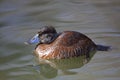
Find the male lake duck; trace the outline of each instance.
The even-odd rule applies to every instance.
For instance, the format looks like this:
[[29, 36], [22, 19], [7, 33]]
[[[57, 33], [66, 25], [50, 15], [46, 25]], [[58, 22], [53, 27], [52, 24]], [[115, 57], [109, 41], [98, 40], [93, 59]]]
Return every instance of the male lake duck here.
[[54, 27], [50, 26], [45, 26], [41, 28], [40, 28], [39, 32], [30, 40], [27, 43], [29, 44], [38, 43], [35, 49], [35, 53], [39, 58], [44, 59], [61, 59], [75, 57], [82, 56], [86, 56], [86, 58], [89, 58], [90, 56], [90, 52], [93, 51], [98, 51], [96, 50], [102, 51], [106, 51], [110, 49], [110, 47], [108, 46], [97, 45], [89, 38], [85, 35], [79, 32], [73, 31], [64, 31], [60, 33], [57, 33], [56, 29]]

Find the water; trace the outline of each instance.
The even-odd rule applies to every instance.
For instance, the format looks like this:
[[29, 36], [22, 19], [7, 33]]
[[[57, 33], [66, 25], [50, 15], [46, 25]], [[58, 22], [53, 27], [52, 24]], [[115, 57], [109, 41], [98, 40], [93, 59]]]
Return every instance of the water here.
[[[0, 55], [0, 79], [3, 80], [44, 80], [48, 79], [55, 80], [120, 80], [120, 40], [120, 14], [120, 1], [118, 0], [25, 0], [0, 0]], [[75, 60], [68, 61], [67, 67], [62, 63], [58, 64], [54, 61], [53, 65], [43, 64], [38, 64], [32, 52], [34, 49], [35, 45], [29, 46], [28, 46], [23, 43], [27, 40], [37, 32], [40, 27], [46, 25], [54, 25], [58, 32], [65, 30], [72, 30], [81, 32], [85, 34], [91, 38], [94, 42], [98, 44], [109, 45], [113, 47], [113, 51], [103, 52], [96, 52], [96, 53], [87, 64], [81, 66], [80, 67], [81, 63]], [[67, 61], [66, 59], [65, 62]]]

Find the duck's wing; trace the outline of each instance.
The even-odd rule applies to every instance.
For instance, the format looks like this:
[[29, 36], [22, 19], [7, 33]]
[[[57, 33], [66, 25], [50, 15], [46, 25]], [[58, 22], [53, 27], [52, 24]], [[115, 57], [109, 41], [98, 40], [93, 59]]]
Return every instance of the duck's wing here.
[[65, 31], [57, 38], [56, 42], [60, 44], [59, 45], [63, 46], [67, 47], [65, 46], [71, 47], [69, 46], [73, 46], [77, 44], [77, 45], [81, 45], [84, 46], [81, 44], [88, 45], [88, 43], [91, 44], [89, 43], [93, 43], [92, 40], [83, 34], [78, 32], [72, 31]]
[[55, 53], [58, 54], [58, 58], [66, 58], [70, 57], [79, 56], [85, 55], [89, 57], [89, 51], [93, 48], [94, 49], [95, 48], [95, 44], [93, 43], [91, 39], [90, 39], [86, 36], [78, 32], [70, 31], [66, 31], [62, 33], [56, 40], [56, 46]]

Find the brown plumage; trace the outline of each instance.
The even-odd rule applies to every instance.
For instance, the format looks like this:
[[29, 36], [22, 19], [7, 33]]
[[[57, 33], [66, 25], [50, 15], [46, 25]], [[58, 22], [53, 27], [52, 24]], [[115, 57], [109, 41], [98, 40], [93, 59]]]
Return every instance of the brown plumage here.
[[[90, 56], [90, 52], [92, 51], [96, 51], [98, 47], [92, 40], [83, 34], [78, 32], [72, 31], [64, 31], [61, 33], [57, 33], [55, 29], [53, 28], [55, 27], [47, 26], [42, 28], [41, 28], [39, 32], [38, 31], [39, 36], [38, 36], [40, 40], [38, 45], [37, 45], [35, 49], [35, 53], [39, 58], [46, 59], [59, 59], [68, 58], [81, 56], [85, 56], [87, 58], [91, 57]], [[108, 50], [108, 47], [105, 48]], [[100, 45], [99, 50], [101, 47]], [[104, 48], [103, 45], [102, 47]], [[34, 41], [34, 38], [33, 39]]]
[[89, 57], [89, 53], [91, 49], [94, 49], [95, 50], [96, 45], [87, 37], [84, 35], [80, 33], [72, 31], [65, 31], [61, 33], [57, 38], [58, 39], [53, 40], [55, 41], [49, 44], [41, 44], [37, 45], [36, 49], [34, 50], [38, 53], [42, 53], [38, 55], [40, 56], [38, 57], [45, 59], [56, 59], [67, 58], [71, 57], [78, 56], [86, 55], [86, 57]]

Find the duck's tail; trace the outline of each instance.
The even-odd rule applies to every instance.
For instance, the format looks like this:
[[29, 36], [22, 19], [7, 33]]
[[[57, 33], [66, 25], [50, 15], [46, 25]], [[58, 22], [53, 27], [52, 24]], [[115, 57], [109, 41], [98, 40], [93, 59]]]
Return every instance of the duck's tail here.
[[98, 45], [95, 46], [97, 46], [97, 50], [100, 51], [108, 51], [112, 49], [111, 46]]

